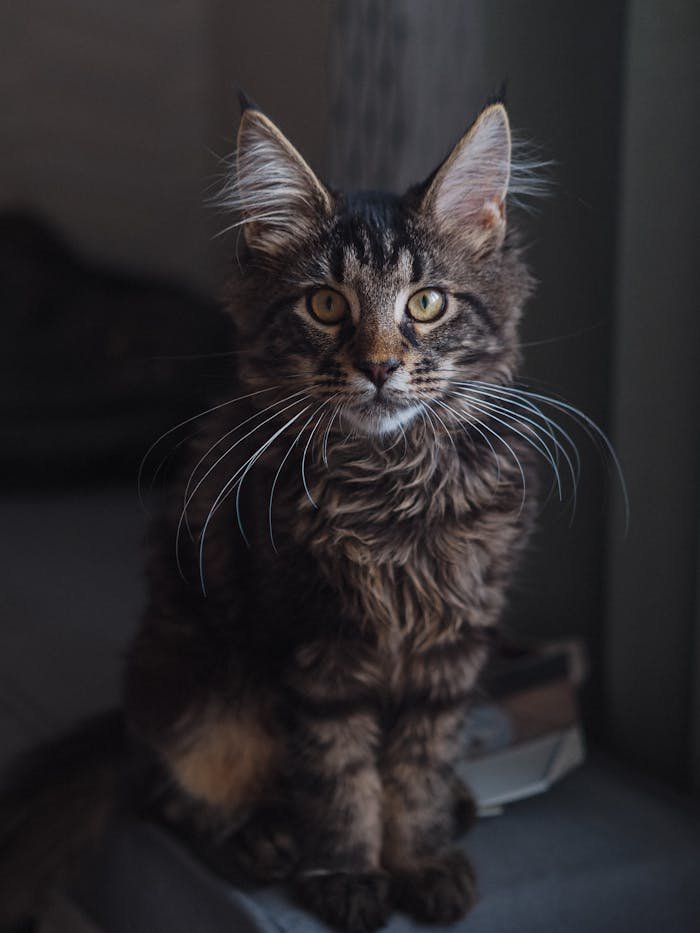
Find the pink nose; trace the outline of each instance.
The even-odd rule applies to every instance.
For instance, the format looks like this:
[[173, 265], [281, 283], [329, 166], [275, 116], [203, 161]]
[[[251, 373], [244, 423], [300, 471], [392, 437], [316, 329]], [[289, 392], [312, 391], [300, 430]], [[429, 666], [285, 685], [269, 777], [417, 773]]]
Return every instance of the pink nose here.
[[387, 381], [389, 377], [400, 365], [399, 361], [394, 359], [376, 362], [372, 361], [361, 361], [356, 364], [359, 369], [379, 388]]

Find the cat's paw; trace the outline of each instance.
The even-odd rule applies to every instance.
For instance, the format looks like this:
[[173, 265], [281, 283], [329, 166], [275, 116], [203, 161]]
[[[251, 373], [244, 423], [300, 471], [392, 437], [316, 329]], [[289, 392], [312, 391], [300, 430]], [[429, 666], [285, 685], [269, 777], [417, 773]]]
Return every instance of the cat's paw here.
[[302, 903], [329, 925], [346, 933], [373, 933], [384, 925], [389, 918], [388, 880], [384, 875], [377, 873], [360, 874], [334, 872], [326, 874], [313, 875], [299, 878], [297, 889]]
[[261, 812], [253, 816], [226, 844], [230, 855], [238, 868], [255, 881], [264, 882], [272, 882], [288, 879], [295, 869], [299, 859], [299, 852], [293, 835], [285, 817], [275, 810]]
[[467, 857], [460, 850], [453, 850], [413, 868], [395, 875], [392, 882], [392, 895], [396, 906], [410, 914], [419, 921], [429, 923], [450, 923], [462, 918], [477, 901], [477, 891], [475, 873]]

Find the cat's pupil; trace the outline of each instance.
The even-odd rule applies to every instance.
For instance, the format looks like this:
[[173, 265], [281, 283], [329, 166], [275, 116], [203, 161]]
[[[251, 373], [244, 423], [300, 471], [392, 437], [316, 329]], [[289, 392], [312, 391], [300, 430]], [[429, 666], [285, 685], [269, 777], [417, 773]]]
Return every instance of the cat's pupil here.
[[326, 310], [331, 312], [333, 301], [332, 297], [329, 295], [326, 299], [325, 306], [326, 304]]
[[423, 295], [421, 299], [421, 303], [423, 310], [427, 309], [429, 303], [427, 295]]

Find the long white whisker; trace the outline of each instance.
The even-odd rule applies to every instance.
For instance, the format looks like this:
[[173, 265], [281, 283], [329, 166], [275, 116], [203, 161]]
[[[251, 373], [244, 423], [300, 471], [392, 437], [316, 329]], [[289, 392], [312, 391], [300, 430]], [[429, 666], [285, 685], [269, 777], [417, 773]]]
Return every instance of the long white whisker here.
[[240, 519], [239, 498], [241, 485], [247, 474], [252, 467], [276, 439], [311, 406], [307, 406], [291, 418], [266, 441], [257, 450], [227, 481], [220, 491], [210, 509], [200, 534], [199, 557], [199, 563], [200, 583], [203, 595], [207, 596], [204, 571], [204, 549], [207, 530], [212, 518], [222, 503], [237, 485], [236, 508], [240, 531], [248, 547], [248, 540], [244, 533]]
[[445, 431], [452, 446], [456, 453], [456, 446], [453, 439], [452, 435], [444, 421], [436, 411], [432, 407], [428, 402], [424, 402], [428, 410], [442, 426]]
[[[308, 389], [302, 389], [270, 404], [260, 411], [257, 411], [225, 433], [203, 454], [191, 472], [184, 490], [182, 515], [186, 529], [191, 539], [194, 541], [187, 514], [187, 508], [197, 490], [220, 461], [232, 451], [248, 434], [241, 438], [228, 449], [210, 468], [204, 475], [197, 484], [192, 495], [190, 495], [190, 490], [196, 474], [199, 468], [219, 445], [238, 430], [271, 410], [276, 408], [288, 401], [306, 393]], [[268, 422], [263, 421], [258, 428]]]
[[[304, 448], [301, 463], [301, 473], [303, 485], [307, 496], [310, 502], [314, 508], [318, 509], [318, 505], [312, 497], [307, 483], [305, 469], [305, 464], [308, 451], [314, 435], [322, 419], [322, 415], [320, 415], [310, 433]], [[322, 408], [337, 397], [333, 395], [320, 406]]]
[[526, 399], [533, 399], [551, 406], [560, 411], [579, 423], [592, 440], [600, 441], [603, 445], [614, 466], [623, 497], [623, 501], [625, 520], [625, 535], [629, 529], [630, 508], [628, 491], [619, 459], [605, 432], [587, 415], [579, 409], [569, 403], [532, 391], [509, 387], [508, 391], [514, 395]]
[[558, 473], [554, 459], [549, 455], [543, 453], [543, 449], [529, 436], [515, 427], [512, 423], [504, 420], [496, 415], [481, 403], [471, 399], [470, 406], [489, 418], [503, 426], [520, 437], [534, 449], [545, 457], [549, 462], [558, 478]]
[[[558, 466], [559, 461], [558, 456], [560, 451], [567, 464], [572, 484], [572, 502], [571, 523], [573, 523], [576, 511], [578, 483], [580, 478], [580, 458], [577, 446], [569, 433], [548, 416], [536, 405], [532, 401], [515, 397], [511, 394], [494, 389], [486, 390], [474, 387], [467, 383], [458, 383], [458, 385], [468, 387], [469, 391], [488, 398], [495, 398], [504, 402], [509, 406], [514, 406], [529, 412], [546, 423], [542, 426], [537, 421], [533, 426], [537, 430], [543, 430], [553, 442]], [[568, 442], [574, 460], [569, 456], [569, 451], [556, 435], [555, 430]], [[562, 494], [561, 484], [557, 473], [555, 474], [561, 502]], [[528, 421], [527, 417], [518, 415], [521, 420]]]
[[142, 508], [145, 512], [146, 509], [142, 494], [142, 477], [144, 469], [150, 455], [159, 443], [176, 431], [188, 424], [229, 405], [234, 404], [245, 399], [277, 389], [279, 386], [271, 386], [266, 388], [237, 397], [215, 405], [204, 411], [188, 418], [171, 428], [159, 436], [150, 446], [142, 458], [137, 475], [137, 485], [139, 500]]
[[189, 433], [172, 447], [161, 460], [153, 473], [149, 484], [147, 493], [149, 497], [152, 495], [156, 482], [161, 471], [165, 466], [167, 462], [174, 454], [177, 450], [206, 428], [203, 426], [200, 427]]
[[265, 425], [272, 421], [285, 411], [297, 404], [303, 403], [309, 396], [303, 396], [295, 399], [281, 409], [277, 410], [262, 422], [256, 425], [237, 440], [224, 451], [207, 470], [191, 491], [183, 506], [177, 526], [175, 540], [175, 553], [178, 570], [183, 580], [187, 581], [180, 562], [180, 537], [187, 510], [198, 490], [217, 466], [241, 443]]
[[342, 401], [338, 403], [330, 418], [323, 437], [322, 453], [324, 465], [328, 468], [328, 443], [330, 431], [333, 423], [342, 406]]
[[311, 414], [293, 440], [282, 459], [276, 472], [271, 486], [268, 510], [268, 522], [270, 539], [273, 549], [277, 554], [277, 549], [274, 538], [272, 518], [273, 502], [276, 485], [282, 470], [294, 447], [297, 443], [312, 420], [325, 403], [321, 403]]
[[464, 412], [459, 412], [454, 409], [443, 401], [439, 399], [433, 400], [442, 407], [449, 411], [464, 423], [466, 418], [467, 426], [472, 428], [478, 432], [484, 440], [492, 452], [496, 464], [497, 474], [497, 482], [500, 482], [501, 472], [500, 462], [494, 447], [485, 433], [478, 427], [469, 421]]
[[546, 432], [565, 456], [565, 448], [552, 432], [557, 432], [569, 443], [574, 465], [572, 473], [572, 481], [576, 486], [580, 479], [581, 464], [577, 445], [569, 433], [530, 400], [515, 396], [505, 387], [496, 387], [489, 383], [473, 382], [456, 382], [455, 385], [465, 387], [474, 392], [506, 401], [510, 404], [531, 412], [534, 416], [542, 419], [552, 430]]
[[403, 440], [404, 446], [402, 458], [405, 459], [407, 454], [408, 448], [408, 442], [406, 434], [402, 424], [400, 422], [398, 426], [401, 433]]
[[469, 415], [459, 416], [462, 421], [469, 426], [474, 427], [474, 422], [490, 433], [499, 441], [504, 445], [511, 455], [520, 473], [522, 488], [522, 494], [519, 514], [523, 512], [526, 496], [526, 483], [525, 474], [521, 463], [517, 455], [511, 445], [496, 431], [480, 419], [470, 412]]
[[[563, 494], [561, 480], [556, 460], [551, 451], [537, 433], [541, 426], [528, 417], [515, 413], [509, 409], [491, 402], [482, 400], [476, 394], [464, 392], [452, 392], [455, 396], [465, 399], [483, 413], [498, 412], [519, 422], [526, 423], [534, 428], [535, 439], [522, 432], [512, 424], [508, 423], [509, 428], [523, 438], [539, 453], [545, 458], [552, 468], [556, 481], [560, 502], [563, 498]], [[500, 420], [494, 415], [494, 420]]]
[[421, 410], [424, 415], [424, 420], [427, 415], [427, 424], [429, 424], [432, 431], [436, 447], [439, 446], [439, 442], [437, 433], [433, 419], [431, 414], [435, 414], [428, 404], [423, 400], [421, 403]]
[[242, 489], [242, 485], [249, 471], [279, 436], [311, 406], [307, 405], [304, 409], [287, 422], [284, 426], [275, 433], [266, 444], [261, 447], [249, 460], [237, 484], [236, 495], [236, 513], [239, 530], [247, 546], [250, 546], [248, 539], [243, 526], [240, 504], [240, 497]]

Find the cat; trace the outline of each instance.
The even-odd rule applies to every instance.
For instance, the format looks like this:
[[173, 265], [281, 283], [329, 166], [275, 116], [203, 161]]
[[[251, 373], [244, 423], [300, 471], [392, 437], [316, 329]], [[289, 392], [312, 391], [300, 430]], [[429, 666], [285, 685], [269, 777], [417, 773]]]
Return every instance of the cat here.
[[[66, 862], [104, 829], [117, 801], [127, 796], [177, 830], [223, 873], [244, 870], [260, 881], [287, 879], [303, 904], [336, 929], [365, 933], [381, 928], [396, 907], [425, 922], [451, 922], [464, 916], [477, 899], [476, 873], [455, 840], [473, 815], [474, 803], [453, 772], [466, 708], [489, 651], [517, 559], [529, 536], [537, 503], [537, 456], [556, 468], [560, 455], [574, 468], [557, 426], [515, 382], [520, 360], [516, 325], [533, 286], [505, 203], [514, 183], [508, 115], [503, 101], [490, 102], [429, 178], [400, 196], [371, 192], [345, 194], [327, 187], [273, 122], [245, 99], [238, 136], [236, 176], [223, 201], [240, 215], [241, 241], [226, 302], [237, 333], [230, 357], [230, 392], [188, 427], [196, 429], [150, 536], [148, 605], [126, 660], [123, 713], [108, 714], [19, 769], [7, 782], [1, 812], [12, 817], [0, 840], [5, 922], [32, 913], [59, 864], [42, 843], [48, 829], [30, 816], [38, 801], [42, 823], [63, 815], [61, 858]], [[53, 761], [54, 784], [36, 777], [38, 761]]]

